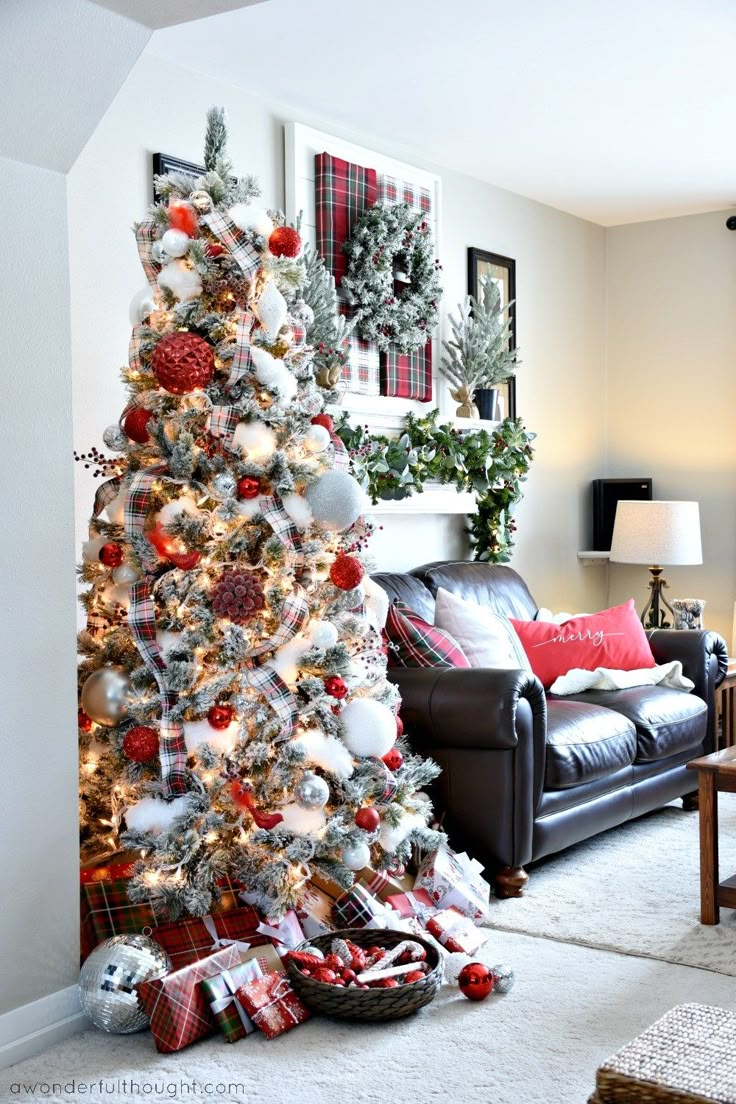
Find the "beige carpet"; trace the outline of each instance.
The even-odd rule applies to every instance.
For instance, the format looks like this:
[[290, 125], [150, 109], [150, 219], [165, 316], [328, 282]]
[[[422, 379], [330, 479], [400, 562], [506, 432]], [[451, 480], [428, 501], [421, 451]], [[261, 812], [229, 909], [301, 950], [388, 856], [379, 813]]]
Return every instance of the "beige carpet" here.
[[[679, 802], [586, 841], [531, 868], [529, 888], [524, 898], [502, 902], [494, 899], [491, 924], [497, 928], [688, 965], [736, 976], [736, 910], [723, 909], [719, 926], [705, 927], [699, 923], [699, 853], [698, 814], [683, 812]], [[720, 842], [722, 878], [736, 873], [736, 795], [723, 794], [719, 796]]]

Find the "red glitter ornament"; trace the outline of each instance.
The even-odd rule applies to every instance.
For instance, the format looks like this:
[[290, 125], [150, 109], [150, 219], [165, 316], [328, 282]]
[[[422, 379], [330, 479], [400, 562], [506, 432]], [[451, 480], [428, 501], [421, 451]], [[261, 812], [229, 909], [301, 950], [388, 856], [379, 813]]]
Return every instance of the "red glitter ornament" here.
[[153, 416], [152, 412], [142, 407], [135, 407], [124, 416], [123, 423], [123, 429], [129, 439], [138, 444], [147, 444], [150, 440], [150, 435], [146, 427]]
[[257, 497], [261, 492], [260, 484], [258, 480], [250, 477], [243, 477], [238, 481], [237, 488], [238, 498], [248, 500]]
[[125, 735], [123, 741], [123, 752], [129, 760], [139, 763], [148, 762], [158, 754], [159, 748], [159, 737], [157, 731], [151, 727], [138, 725], [130, 729]]
[[485, 963], [471, 962], [464, 966], [458, 977], [458, 985], [464, 996], [473, 1001], [480, 1001], [486, 998], [494, 988], [495, 979], [492, 971]]
[[234, 711], [232, 707], [227, 705], [214, 705], [208, 712], [207, 719], [211, 727], [219, 731], [227, 729], [232, 722], [234, 715]]
[[99, 552], [99, 560], [105, 567], [114, 568], [121, 565], [124, 557], [123, 550], [120, 545], [114, 542], [110, 542], [103, 545]]
[[275, 228], [269, 237], [268, 244], [270, 252], [277, 257], [284, 256], [292, 258], [298, 256], [302, 246], [302, 240], [300, 234], [294, 228], [284, 226]]
[[325, 428], [331, 435], [334, 429], [334, 423], [333, 418], [329, 415], [321, 412], [310, 419], [311, 424], [315, 425], [319, 425]]
[[205, 386], [212, 378], [214, 371], [214, 349], [203, 338], [185, 331], [175, 331], [164, 336], [155, 347], [152, 358], [152, 368], [157, 381], [170, 394], [183, 395]]
[[340, 589], [347, 591], [352, 590], [359, 585], [364, 575], [364, 569], [360, 561], [341, 552], [331, 566], [329, 576], [331, 582]]
[[255, 572], [233, 569], [226, 569], [211, 590], [212, 609], [218, 616], [226, 618], [236, 624], [243, 625], [253, 619], [265, 606], [265, 596], [260, 578]]
[[92, 726], [92, 720], [83, 709], [78, 709], [78, 728], [86, 732], [90, 731]]
[[382, 758], [383, 763], [392, 771], [398, 770], [403, 764], [403, 755], [396, 747], [392, 747]]
[[339, 676], [331, 676], [324, 680], [324, 687], [327, 694], [337, 699], [343, 699], [348, 693], [348, 688], [343, 678]]
[[169, 203], [167, 211], [169, 218], [169, 222], [170, 228], [182, 231], [192, 238], [197, 233], [198, 225], [198, 217], [196, 212], [190, 204], [176, 201]]
[[371, 832], [375, 831], [380, 826], [380, 816], [377, 810], [373, 806], [368, 806], [360, 809], [356, 812], [355, 819], [356, 826], [366, 831]]

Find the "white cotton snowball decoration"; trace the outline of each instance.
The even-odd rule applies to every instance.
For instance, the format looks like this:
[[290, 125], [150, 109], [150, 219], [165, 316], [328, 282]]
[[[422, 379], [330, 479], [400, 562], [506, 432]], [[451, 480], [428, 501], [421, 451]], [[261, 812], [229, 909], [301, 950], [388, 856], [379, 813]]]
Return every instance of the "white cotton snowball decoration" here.
[[369, 846], [365, 842], [360, 842], [344, 849], [341, 856], [344, 864], [348, 869], [355, 871], [361, 870], [370, 864], [371, 856], [371, 851]]
[[165, 504], [156, 514], [156, 522], [162, 526], [166, 526], [183, 514], [186, 514], [193, 517], [198, 516], [200, 512], [193, 498], [187, 495], [184, 495]]
[[343, 728], [343, 741], [348, 750], [357, 758], [384, 756], [395, 743], [397, 732], [395, 716], [389, 708], [381, 703], [367, 698], [357, 698], [347, 704], [339, 715]]
[[326, 826], [326, 816], [322, 809], [304, 808], [294, 803], [279, 808], [278, 812], [284, 817], [279, 827], [295, 832], [306, 833], [313, 833], [318, 832]]
[[108, 538], [101, 536], [99, 537], [91, 537], [82, 544], [82, 557], [84, 562], [89, 563], [99, 563], [99, 553], [104, 544], [108, 543]]
[[383, 821], [380, 829], [379, 844], [386, 852], [391, 853], [415, 830], [426, 827], [425, 820], [419, 813], [407, 813], [401, 819], [398, 826], [394, 827]]
[[264, 237], [268, 238], [274, 229], [274, 225], [266, 210], [250, 204], [238, 203], [229, 209], [229, 216], [236, 226], [243, 230], [251, 231]]
[[124, 508], [128, 489], [126, 485], [122, 485], [118, 494], [115, 498], [105, 506], [104, 511], [110, 524], [124, 525]]
[[168, 661], [170, 653], [179, 646], [182, 634], [178, 632], [173, 632], [165, 630], [156, 630], [156, 642], [163, 657], [164, 661]]
[[261, 422], [243, 423], [237, 425], [233, 435], [233, 445], [247, 454], [247, 458], [256, 463], [261, 462], [271, 457], [276, 450], [277, 440], [275, 433], [270, 427]]
[[312, 425], [306, 432], [304, 440], [304, 446], [306, 450], [311, 453], [319, 453], [324, 451], [330, 444], [330, 435], [327, 429], [321, 425]]
[[338, 640], [339, 635], [336, 626], [329, 621], [319, 620], [313, 620], [308, 627], [308, 634], [313, 647], [325, 650], [334, 647]]
[[277, 649], [267, 665], [274, 669], [289, 686], [293, 685], [297, 680], [299, 660], [312, 648], [311, 641], [302, 634], [298, 634], [289, 641]]
[[251, 355], [255, 370], [256, 377], [261, 384], [267, 388], [278, 393], [278, 400], [280, 404], [288, 403], [295, 395], [297, 391], [297, 380], [282, 360], [271, 355], [267, 350], [257, 346], [252, 346]]
[[129, 320], [132, 327], [147, 319], [158, 307], [155, 297], [154, 291], [150, 284], [145, 284], [133, 297], [130, 303], [129, 310]]
[[262, 511], [263, 506], [262, 499], [262, 495], [252, 499], [245, 499], [237, 501], [235, 508], [240, 516], [250, 519], [256, 518]]
[[267, 339], [270, 343], [274, 342], [281, 328], [287, 320], [287, 306], [286, 301], [273, 280], [269, 280], [254, 307], [256, 316], [266, 334]]
[[190, 722], [184, 722], [184, 735], [187, 752], [192, 753], [202, 744], [207, 743], [221, 753], [226, 754], [232, 750], [238, 738], [240, 731], [240, 724], [234, 720], [225, 730], [218, 730], [212, 727], [206, 718], [198, 721]]
[[179, 300], [183, 302], [199, 297], [202, 291], [202, 282], [196, 270], [189, 268], [182, 260], [175, 260], [164, 266], [158, 276], [158, 283], [161, 288], [168, 290]]
[[389, 608], [389, 599], [387, 593], [369, 576], [365, 575], [362, 581], [367, 619], [373, 628], [379, 633], [383, 630], [386, 624]]
[[301, 529], [307, 529], [312, 523], [312, 512], [308, 501], [303, 496], [294, 493], [283, 496], [282, 501], [283, 508], [297, 527]]
[[169, 229], [163, 235], [161, 239], [161, 243], [165, 252], [169, 257], [176, 258], [184, 256], [188, 251], [191, 239], [184, 231], [176, 229]]
[[317, 729], [310, 729], [303, 732], [293, 741], [295, 746], [301, 746], [305, 751], [307, 763], [312, 766], [316, 766], [328, 771], [341, 779], [350, 778], [354, 771], [353, 759], [342, 741]]
[[319, 477], [306, 491], [306, 498], [312, 510], [314, 521], [323, 528], [341, 531], [349, 528], [359, 517], [366, 504], [366, 496], [355, 478], [347, 472], [335, 470], [329, 470]]
[[185, 814], [189, 806], [189, 799], [187, 795], [183, 795], [168, 802], [158, 798], [143, 798], [136, 804], [128, 807], [125, 813], [125, 818], [128, 830], [135, 831], [159, 831], [169, 828], [175, 819]]

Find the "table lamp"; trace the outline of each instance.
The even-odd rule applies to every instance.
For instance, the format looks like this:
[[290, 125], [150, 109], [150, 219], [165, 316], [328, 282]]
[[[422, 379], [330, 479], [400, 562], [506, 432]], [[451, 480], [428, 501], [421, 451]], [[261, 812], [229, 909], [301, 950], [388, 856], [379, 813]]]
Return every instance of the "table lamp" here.
[[668, 586], [662, 575], [663, 566], [702, 564], [702, 553], [698, 502], [643, 500], [636, 501], [620, 500], [617, 506], [609, 558], [611, 562], [649, 565], [651, 576], [649, 584], [651, 595], [640, 618], [647, 628], [667, 627], [660, 604], [673, 614], [672, 608], [661, 592]]

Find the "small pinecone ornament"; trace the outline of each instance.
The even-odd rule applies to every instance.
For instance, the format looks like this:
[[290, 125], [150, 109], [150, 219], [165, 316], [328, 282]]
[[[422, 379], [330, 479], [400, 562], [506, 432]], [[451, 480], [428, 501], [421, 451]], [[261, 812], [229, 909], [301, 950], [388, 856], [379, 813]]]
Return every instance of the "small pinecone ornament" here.
[[285, 256], [291, 258], [297, 257], [301, 249], [302, 243], [301, 236], [295, 229], [285, 226], [275, 228], [269, 237], [268, 242], [269, 249], [272, 254], [277, 257]]
[[149, 761], [157, 755], [159, 750], [159, 737], [156, 730], [148, 726], [136, 725], [125, 734], [123, 741], [123, 752], [128, 759], [134, 762], [141, 763]]
[[354, 557], [340, 553], [331, 566], [329, 576], [331, 582], [340, 589], [347, 591], [352, 590], [359, 585], [364, 575], [364, 570], [361, 562]]
[[181, 395], [189, 393], [198, 388], [203, 388], [211, 379], [214, 372], [214, 349], [202, 338], [186, 331], [176, 331], [164, 336], [155, 347], [152, 359], [153, 372], [160, 386], [172, 394]]
[[265, 597], [260, 579], [254, 572], [231, 569], [227, 569], [222, 575], [211, 591], [213, 611], [219, 616], [227, 618], [235, 624], [244, 625], [255, 617], [257, 613], [265, 607]]

